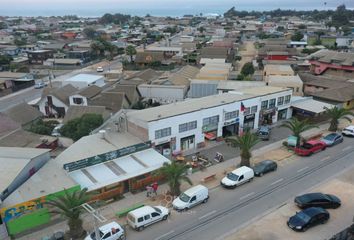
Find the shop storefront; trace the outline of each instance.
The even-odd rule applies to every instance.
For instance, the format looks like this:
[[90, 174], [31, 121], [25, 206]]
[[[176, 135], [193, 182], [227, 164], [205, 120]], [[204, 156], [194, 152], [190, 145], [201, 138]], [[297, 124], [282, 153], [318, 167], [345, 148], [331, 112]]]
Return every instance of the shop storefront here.
[[181, 150], [183, 151], [195, 148], [195, 135], [192, 135], [187, 137], [181, 138]]
[[244, 116], [243, 131], [252, 130], [254, 128], [255, 118], [255, 114], [252, 114]]
[[222, 136], [225, 137], [236, 135], [238, 135], [239, 131], [239, 118], [237, 118], [231, 121], [224, 122], [223, 130], [222, 132]]
[[202, 133], [203, 131], [206, 140], [216, 140], [217, 136], [218, 124], [219, 120], [219, 116], [218, 115], [206, 118], [203, 119]]
[[167, 140], [163, 142], [160, 142], [156, 145], [154, 147], [155, 150], [164, 156], [170, 156], [172, 151], [171, 150], [171, 142], [168, 140]]
[[273, 124], [273, 116], [275, 116], [276, 112], [276, 108], [273, 108], [269, 109], [264, 109], [260, 111], [260, 119], [259, 124], [262, 125], [269, 125]]
[[287, 113], [288, 109], [286, 108], [287, 109], [279, 110], [278, 113], [278, 122], [279, 120], [283, 120], [287, 119]]

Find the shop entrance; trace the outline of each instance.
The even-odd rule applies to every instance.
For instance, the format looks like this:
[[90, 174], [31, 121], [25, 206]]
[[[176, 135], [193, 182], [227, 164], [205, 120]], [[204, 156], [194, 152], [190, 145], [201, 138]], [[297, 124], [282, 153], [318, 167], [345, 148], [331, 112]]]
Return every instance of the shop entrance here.
[[163, 143], [155, 146], [155, 150], [159, 152], [161, 154], [165, 156], [168, 156], [169, 157], [171, 153], [171, 146], [170, 142], [165, 142], [167, 143]]
[[251, 130], [255, 127], [254, 126], [255, 114], [250, 114], [252, 115], [246, 115], [244, 118], [244, 122], [243, 127], [244, 131]]
[[227, 137], [231, 136], [238, 135], [239, 131], [239, 123], [235, 123], [235, 124], [228, 125], [223, 127], [222, 134], [223, 137]]
[[194, 149], [195, 147], [195, 137], [193, 134], [192, 136], [188, 136], [188, 137], [181, 138], [181, 150], [183, 151], [191, 149]]

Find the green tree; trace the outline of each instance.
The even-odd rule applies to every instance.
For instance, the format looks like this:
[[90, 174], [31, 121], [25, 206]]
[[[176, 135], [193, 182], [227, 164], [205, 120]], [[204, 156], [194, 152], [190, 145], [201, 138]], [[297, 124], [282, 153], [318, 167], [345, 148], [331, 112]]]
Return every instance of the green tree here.
[[298, 31], [296, 32], [295, 33], [291, 38], [292, 41], [301, 41], [302, 40], [304, 36], [301, 32]]
[[78, 191], [70, 192], [68, 190], [64, 189], [64, 195], [60, 196], [55, 199], [48, 201], [47, 204], [52, 206], [55, 208], [50, 213], [58, 214], [67, 219], [68, 227], [69, 225], [69, 230], [68, 235], [73, 239], [83, 239], [85, 236], [85, 232], [82, 225], [83, 223], [81, 216], [84, 210], [81, 205], [85, 203], [90, 199], [90, 195], [87, 192], [87, 188]]
[[130, 59], [132, 63], [133, 61], [133, 57], [137, 52], [134, 46], [130, 45], [126, 47], [126, 53], [129, 57], [130, 55]]
[[91, 131], [92, 131], [98, 127], [103, 124], [103, 119], [101, 115], [89, 113], [90, 114], [84, 114], [82, 117], [74, 119], [69, 121], [62, 127], [60, 131], [63, 136], [68, 137], [74, 140], [75, 141], [79, 140], [81, 137], [89, 135]]
[[318, 128], [316, 125], [312, 124], [309, 123], [307, 119], [302, 121], [295, 118], [291, 118], [291, 119], [286, 121], [282, 124], [279, 126], [282, 127], [287, 128], [291, 130], [293, 136], [297, 137], [297, 146], [301, 145], [300, 144], [300, 140], [302, 139], [301, 133], [307, 130], [314, 128]]
[[84, 28], [83, 32], [86, 36], [88, 39], [94, 39], [97, 35], [97, 33], [95, 29], [91, 27], [87, 27], [89, 28]]
[[245, 63], [241, 70], [241, 74], [245, 76], [252, 75], [254, 74], [255, 70], [253, 66], [252, 62], [249, 62]]
[[245, 133], [240, 136], [238, 136], [226, 138], [226, 142], [231, 146], [237, 148], [239, 148], [241, 152], [240, 154], [241, 158], [241, 161], [240, 165], [243, 166], [250, 166], [250, 158], [252, 157], [251, 150], [260, 140], [256, 134], [252, 133], [248, 130]]
[[173, 161], [170, 163], [164, 163], [163, 167], [158, 170], [156, 174], [162, 176], [167, 180], [170, 190], [170, 191], [173, 196], [177, 196], [181, 194], [180, 188], [182, 181], [184, 181], [191, 185], [192, 185], [192, 181], [186, 176], [189, 166], [179, 163], [175, 162], [177, 161]]
[[341, 119], [345, 119], [350, 122], [351, 122], [351, 119], [347, 115], [354, 116], [354, 113], [348, 110], [343, 108], [339, 108], [335, 106], [336, 107], [330, 108], [325, 107], [326, 111], [326, 113], [330, 118], [331, 119], [330, 124], [329, 131], [337, 131], [340, 118]]

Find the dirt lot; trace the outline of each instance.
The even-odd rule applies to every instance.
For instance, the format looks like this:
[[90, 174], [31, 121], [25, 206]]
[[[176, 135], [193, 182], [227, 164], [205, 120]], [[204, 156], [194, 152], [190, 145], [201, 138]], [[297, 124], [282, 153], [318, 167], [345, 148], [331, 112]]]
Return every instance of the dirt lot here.
[[286, 223], [289, 217], [299, 210], [293, 203], [292, 198], [285, 205], [255, 222], [226, 238], [226, 240], [281, 240], [285, 239], [290, 240], [319, 240], [328, 239], [341, 230], [350, 225], [353, 219], [354, 211], [354, 169], [351, 170], [330, 181], [310, 190], [312, 192], [318, 192], [331, 193], [337, 195], [342, 201], [342, 206], [337, 209], [329, 209], [331, 217], [329, 221], [325, 224], [314, 227], [305, 232], [295, 232], [288, 227]]

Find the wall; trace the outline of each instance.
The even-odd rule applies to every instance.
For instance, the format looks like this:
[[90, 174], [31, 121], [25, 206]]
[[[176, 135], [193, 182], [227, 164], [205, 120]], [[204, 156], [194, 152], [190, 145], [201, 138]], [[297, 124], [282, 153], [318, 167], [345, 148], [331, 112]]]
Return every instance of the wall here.
[[[25, 166], [8, 187], [8, 193], [5, 195], [0, 194], [0, 199], [3, 200], [7, 197], [20, 186], [36, 172], [50, 159], [50, 153], [48, 152], [43, 154], [42, 154], [30, 160], [28, 164]], [[33, 171], [35, 172], [30, 172]]]
[[172, 86], [162, 85], [164, 86], [158, 85], [154, 85], [142, 84], [138, 86], [139, 92], [140, 92], [142, 97], [148, 98], [150, 99], [154, 99], [161, 102], [170, 102], [181, 101], [185, 98], [188, 87], [186, 86], [178, 86], [170, 85]]
[[[59, 107], [63, 107], [65, 108], [65, 112], [67, 112], [68, 108], [68, 106], [64, 103], [62, 102], [54, 96], [52, 96], [52, 101], [54, 106]], [[45, 108], [47, 101], [47, 97], [46, 97], [42, 99], [41, 99], [39, 103], [38, 104], [39, 109], [45, 116], [46, 114]], [[57, 112], [53, 109], [51, 109], [52, 113], [54, 114]]]

